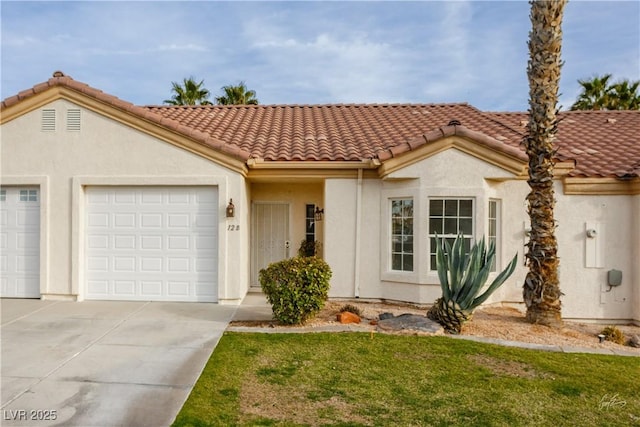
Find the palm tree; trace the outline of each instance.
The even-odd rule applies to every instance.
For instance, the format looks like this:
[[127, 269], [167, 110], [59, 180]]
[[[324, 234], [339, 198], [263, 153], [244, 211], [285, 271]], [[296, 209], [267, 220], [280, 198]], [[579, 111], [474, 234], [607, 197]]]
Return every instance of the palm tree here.
[[224, 94], [214, 99], [218, 105], [258, 105], [258, 100], [256, 97], [256, 92], [253, 90], [248, 90], [244, 82], [242, 81], [237, 85], [228, 85], [221, 88]]
[[589, 80], [578, 80], [578, 82], [582, 87], [582, 91], [573, 105], [572, 105], [571, 110], [597, 110], [606, 109], [609, 102], [609, 87], [608, 82], [611, 77], [611, 74], [606, 74], [601, 77], [596, 76]]
[[211, 93], [204, 86], [204, 79], [197, 83], [194, 77], [183, 78], [183, 86], [176, 82], [172, 82], [172, 90], [173, 94], [171, 99], [162, 101], [166, 104], [175, 105], [213, 105], [208, 99]]
[[523, 296], [527, 309], [526, 316], [529, 322], [558, 327], [562, 324], [559, 280], [558, 275], [557, 241], [555, 235], [553, 175], [554, 161], [554, 141], [557, 128], [557, 111], [558, 89], [562, 63], [560, 54], [562, 41], [561, 23], [566, 0], [549, 1], [541, 0], [532, 0], [530, 17], [532, 24], [528, 44], [530, 56], [527, 69], [529, 84], [529, 121], [524, 143], [529, 160], [529, 180], [530, 192], [527, 197], [531, 229], [526, 257], [529, 270], [523, 286]]
[[596, 76], [589, 80], [577, 80], [583, 89], [576, 101], [572, 106], [570, 110], [635, 110], [640, 109], [640, 94], [638, 94], [638, 89], [640, 85], [640, 81], [632, 82], [626, 79], [613, 84], [609, 83], [612, 74], [606, 74], [601, 77]]
[[613, 110], [636, 110], [640, 109], [640, 94], [638, 94], [638, 89], [640, 85], [640, 81], [632, 82], [628, 80], [623, 80], [610, 86], [609, 95], [609, 102], [606, 109]]

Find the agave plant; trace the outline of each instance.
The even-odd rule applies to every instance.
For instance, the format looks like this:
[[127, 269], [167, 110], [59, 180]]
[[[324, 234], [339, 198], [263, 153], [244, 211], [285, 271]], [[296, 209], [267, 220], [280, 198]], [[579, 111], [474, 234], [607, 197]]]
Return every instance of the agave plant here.
[[472, 247], [467, 255], [464, 250], [464, 240], [462, 236], [458, 236], [452, 245], [444, 240], [444, 250], [441, 239], [436, 236], [436, 264], [442, 291], [442, 297], [436, 300], [427, 313], [427, 317], [441, 324], [447, 332], [456, 334], [460, 332], [463, 323], [471, 319], [474, 309], [484, 302], [497, 288], [501, 286], [514, 271], [517, 261], [517, 253], [509, 264], [493, 281], [484, 292], [480, 294], [488, 278], [492, 266], [495, 260], [495, 244], [491, 241], [487, 250], [484, 237]]

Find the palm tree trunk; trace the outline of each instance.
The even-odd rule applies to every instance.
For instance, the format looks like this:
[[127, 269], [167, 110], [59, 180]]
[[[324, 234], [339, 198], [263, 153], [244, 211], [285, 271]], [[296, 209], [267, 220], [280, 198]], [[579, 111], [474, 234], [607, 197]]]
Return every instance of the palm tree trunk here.
[[557, 109], [558, 89], [562, 62], [560, 58], [562, 36], [561, 23], [566, 0], [545, 1], [541, 0], [532, 0], [530, 14], [532, 29], [529, 35], [529, 47], [530, 57], [527, 70], [529, 82], [529, 115], [528, 131], [524, 141], [529, 160], [529, 180], [530, 192], [527, 197], [528, 209], [531, 225], [531, 232], [526, 256], [529, 269], [523, 288], [523, 295], [527, 310], [527, 319], [531, 322], [557, 327], [561, 325], [561, 294], [558, 276], [557, 242], [555, 235], [553, 174], [554, 160], [554, 141], [557, 128]]

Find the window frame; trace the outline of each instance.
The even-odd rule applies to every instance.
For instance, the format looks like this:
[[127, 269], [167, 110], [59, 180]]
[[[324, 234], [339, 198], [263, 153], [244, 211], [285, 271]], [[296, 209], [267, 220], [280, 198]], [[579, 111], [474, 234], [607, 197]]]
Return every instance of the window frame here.
[[[416, 245], [415, 234], [415, 201], [413, 197], [388, 197], [389, 217], [389, 244], [388, 249], [389, 257], [388, 259], [389, 271], [395, 273], [416, 273], [415, 264]], [[410, 202], [411, 206], [411, 216], [405, 216], [402, 214], [399, 216], [394, 216], [394, 202]], [[401, 225], [401, 234], [394, 233], [394, 219], [400, 219]], [[394, 239], [398, 238], [402, 239], [400, 251], [394, 251]], [[410, 237], [411, 241], [411, 252], [404, 252], [405, 247], [404, 240]], [[410, 228], [411, 234], [405, 234], [405, 221], [410, 219], [411, 223]], [[394, 256], [400, 255], [400, 269], [394, 267]], [[405, 257], [410, 258], [410, 269], [405, 269]], [[401, 207], [401, 211], [404, 209]]]
[[[477, 204], [476, 197], [468, 196], [429, 196], [428, 201], [427, 230], [428, 242], [428, 261], [429, 271], [437, 271], [435, 264], [435, 242], [436, 232], [432, 227], [432, 220], [442, 219], [442, 233], [437, 233], [438, 237], [453, 241], [460, 233], [460, 219], [470, 219], [471, 229], [469, 233], [462, 233], [464, 239], [468, 242], [466, 245], [469, 250], [475, 242], [477, 215]], [[447, 218], [451, 219], [456, 218], [458, 232], [456, 234], [450, 233], [444, 233]], [[471, 216], [461, 216], [460, 201], [471, 201]], [[456, 216], [446, 215], [446, 201], [457, 201]], [[442, 201], [442, 214], [435, 217], [432, 207], [433, 201]]]
[[22, 202], [38, 202], [38, 190], [32, 189], [28, 189], [30, 190], [20, 190], [19, 193], [19, 201]]
[[[487, 244], [488, 246], [492, 240], [495, 244], [495, 258], [492, 266], [490, 272], [494, 273], [498, 271], [498, 266], [501, 266], [501, 234], [502, 212], [502, 203], [501, 199], [493, 198], [489, 198], [487, 206]], [[495, 207], [495, 215], [492, 215], [492, 203]], [[492, 234], [492, 222], [494, 222], [494, 229]]]

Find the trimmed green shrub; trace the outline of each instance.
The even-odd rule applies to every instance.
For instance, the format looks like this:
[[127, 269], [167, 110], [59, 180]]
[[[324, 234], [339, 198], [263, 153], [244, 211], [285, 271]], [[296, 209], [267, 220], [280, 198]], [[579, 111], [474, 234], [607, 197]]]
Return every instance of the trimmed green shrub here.
[[298, 250], [298, 256], [302, 257], [319, 256], [321, 249], [321, 242], [317, 241], [309, 241], [305, 239], [302, 241]]
[[322, 259], [315, 257], [295, 257], [271, 264], [265, 269], [260, 270], [259, 277], [261, 287], [272, 307], [274, 318], [284, 324], [301, 324], [318, 313], [322, 308], [328, 296], [329, 282], [332, 273], [328, 264]]

